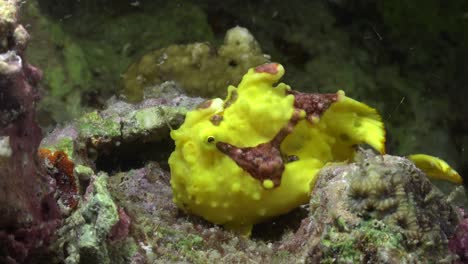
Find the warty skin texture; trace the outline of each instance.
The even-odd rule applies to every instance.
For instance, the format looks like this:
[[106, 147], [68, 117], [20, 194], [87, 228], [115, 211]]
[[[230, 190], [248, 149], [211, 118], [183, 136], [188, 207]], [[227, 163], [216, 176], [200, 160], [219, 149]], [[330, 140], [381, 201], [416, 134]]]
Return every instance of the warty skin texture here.
[[187, 212], [198, 215], [213, 223], [220, 224], [244, 234], [249, 234], [253, 225], [272, 217], [286, 213], [307, 201], [316, 179], [317, 172], [329, 162], [346, 160], [353, 157], [355, 144], [367, 143], [383, 154], [385, 137], [384, 127], [376, 110], [345, 96], [343, 91], [333, 94], [306, 94], [293, 91], [289, 86], [283, 83], [273, 86], [284, 74], [284, 68], [278, 63], [269, 63], [250, 69], [237, 87], [229, 86], [226, 100], [218, 98], [207, 101], [191, 112], [187, 114], [184, 124], [178, 129], [171, 132], [171, 137], [175, 140], [176, 148], [169, 159], [174, 200], [178, 207]]

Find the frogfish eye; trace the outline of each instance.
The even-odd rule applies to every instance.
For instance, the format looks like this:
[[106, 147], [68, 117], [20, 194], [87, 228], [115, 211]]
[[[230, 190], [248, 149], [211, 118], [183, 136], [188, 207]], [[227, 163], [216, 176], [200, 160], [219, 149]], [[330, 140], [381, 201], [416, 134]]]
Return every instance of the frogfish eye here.
[[208, 143], [213, 143], [215, 140], [214, 136], [208, 136], [206, 140]]

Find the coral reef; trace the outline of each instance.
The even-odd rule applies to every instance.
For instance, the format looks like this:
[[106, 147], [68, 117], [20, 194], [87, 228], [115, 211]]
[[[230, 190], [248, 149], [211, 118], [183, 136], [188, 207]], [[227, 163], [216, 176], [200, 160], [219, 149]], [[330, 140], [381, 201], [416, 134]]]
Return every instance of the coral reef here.
[[[358, 158], [356, 164], [328, 166], [320, 173], [310, 203], [310, 216], [304, 219], [300, 228], [296, 231], [294, 222], [304, 218], [304, 214], [297, 212], [258, 226], [253, 230], [253, 238], [243, 237], [198, 218], [179, 211], [174, 203], [166, 159], [171, 151], [168, 127], [179, 127], [190, 108], [206, 109], [211, 105], [200, 98], [192, 98], [182, 95], [175, 82], [167, 82], [149, 89], [158, 98], [148, 98], [136, 105], [113, 99], [105, 110], [86, 113], [79, 119], [55, 130], [42, 141], [41, 150], [64, 155], [73, 162], [73, 173], [79, 189], [78, 204], [74, 209], [68, 210], [63, 225], [57, 233], [57, 238], [49, 248], [49, 256], [46, 262], [37, 259], [38, 263], [82, 263], [163, 263], [174, 262], [207, 263], [221, 262], [286, 263], [340, 260], [347, 261], [394, 261], [432, 258], [434, 251], [439, 259], [456, 260], [456, 255], [448, 253], [447, 239], [454, 233], [458, 219], [454, 210], [418, 169], [406, 159], [381, 155]], [[290, 105], [305, 108], [303, 118], [317, 121], [312, 102], [319, 97], [306, 97], [295, 94], [302, 100], [293, 100]], [[356, 197], [356, 193], [364, 193], [370, 189], [367, 200]], [[394, 193], [379, 187], [384, 184], [396, 189]], [[262, 74], [269, 75], [271, 68], [261, 67]], [[228, 108], [234, 109], [236, 100], [228, 100]], [[398, 211], [384, 208], [393, 204]], [[324, 120], [327, 111], [319, 117]], [[52, 164], [48, 158], [42, 162]], [[402, 186], [408, 193], [401, 193]], [[366, 206], [362, 209], [361, 199]], [[370, 184], [363, 187], [362, 182]]]
[[[74, 149], [75, 171], [83, 181], [79, 183], [87, 188], [78, 207], [67, 219], [51, 249], [57, 262], [64, 259], [68, 263], [78, 263], [85, 261], [92, 263], [156, 263], [179, 262], [202, 263], [208, 262], [237, 263], [241, 261], [256, 263], [288, 263], [302, 261], [308, 263], [340, 261], [348, 262], [365, 261], [395, 263], [433, 258], [455, 260], [456, 256], [448, 252], [447, 239], [454, 233], [458, 220], [455, 210], [412, 163], [404, 158], [371, 154], [356, 157], [357, 163], [332, 165], [320, 171], [310, 204], [310, 216], [304, 219], [298, 231], [290, 230], [273, 240], [248, 239], [206, 222], [199, 218], [181, 213], [173, 202], [169, 172], [156, 162], [145, 162], [142, 167], [116, 173], [109, 177], [104, 173], [99, 173], [97, 177], [94, 172], [103, 169], [87, 155], [91, 152]], [[94, 146], [85, 144], [86, 138], [73, 136], [81, 133], [74, 123], [56, 131], [43, 141], [49, 144], [56, 143], [54, 150], [62, 148], [69, 151], [70, 144], [54, 138], [62, 136], [73, 138], [74, 146], [87, 146], [88, 150]], [[132, 136], [142, 140], [153, 138], [151, 131], [139, 128]], [[129, 105], [122, 102], [113, 102], [105, 112], [122, 110]], [[119, 139], [114, 138], [105, 143], [116, 153], [119, 147], [112, 143]], [[263, 230], [270, 229], [274, 222], [264, 224]], [[122, 144], [138, 144], [134, 139], [126, 143], [123, 139]], [[285, 219], [287, 224], [293, 219], [291, 215]], [[98, 147], [95, 152], [107, 151]], [[402, 188], [409, 192], [401, 193]], [[279, 230], [271, 229], [275, 234]], [[393, 205], [397, 210], [390, 210]], [[282, 221], [276, 219], [277, 225]]]
[[308, 262], [313, 263], [319, 260], [325, 263], [330, 263], [334, 261], [344, 262], [397, 263], [419, 261], [432, 261], [439, 262], [456, 260], [456, 256], [448, 251], [448, 239], [454, 235], [456, 225], [460, 220], [455, 207], [448, 203], [443, 194], [429, 182], [425, 175], [407, 159], [386, 155], [376, 155], [369, 151], [363, 151], [355, 163], [347, 165], [334, 165], [324, 168], [321, 172], [310, 201], [310, 217], [304, 220], [299, 230], [292, 238], [289, 246], [297, 247], [298, 242], [308, 246], [301, 254]]
[[263, 54], [258, 43], [247, 29], [239, 27], [234, 27], [226, 32], [223, 45], [216, 49], [208, 43], [197, 43], [186, 45], [173, 45], [150, 53], [142, 57], [140, 61], [132, 64], [124, 75], [124, 93], [130, 101], [137, 101], [142, 99], [143, 92], [145, 87], [171, 80], [179, 82], [187, 94], [209, 97], [225, 95], [225, 88], [230, 85], [237, 85], [246, 71], [250, 68], [268, 62], [268, 56]]
[[[186, 113], [198, 104], [198, 111], [210, 111], [220, 102], [187, 97], [181, 91], [197, 95], [223, 95], [227, 83], [237, 84], [252, 59], [260, 64], [270, 59], [262, 51], [283, 62], [290, 71], [287, 82], [303, 91], [324, 92], [345, 88], [348, 93], [379, 107], [390, 129], [390, 148], [400, 154], [427, 151], [454, 162], [467, 155], [466, 89], [467, 75], [463, 73], [466, 54], [466, 1], [456, 0], [446, 3], [440, 0], [378, 3], [370, 1], [314, 1], [295, 3], [273, 0], [239, 5], [239, 1], [224, 1], [222, 6], [213, 0], [194, 3], [185, 0], [169, 1], [84, 0], [78, 1], [39, 0], [35, 1], [2, 0], [0, 4], [0, 190], [0, 263], [223, 263], [410, 262], [467, 262], [467, 221], [450, 203], [467, 206], [453, 193], [446, 198], [405, 158], [365, 154], [352, 164], [334, 164], [315, 175], [317, 182], [309, 205], [255, 227], [250, 238], [242, 237], [195, 216], [179, 211], [173, 201], [167, 159], [174, 147], [168, 133], [182, 124]], [[277, 172], [304, 161], [304, 152], [279, 157], [278, 153], [285, 152], [277, 142], [287, 140], [291, 127], [303, 132], [293, 117], [279, 125], [281, 133], [268, 135], [267, 143], [257, 148], [226, 140], [219, 142], [220, 135], [203, 134], [208, 142], [217, 143], [231, 162], [255, 175], [251, 180], [264, 189], [277, 188], [285, 183]], [[328, 111], [343, 94], [317, 95], [289, 91], [285, 96], [294, 97], [291, 109], [300, 109], [301, 122], [323, 122]], [[141, 65], [149, 56], [150, 69], [166, 76], [133, 76], [137, 88], [128, 95], [145, 101], [133, 104], [114, 98], [105, 102], [115, 92], [122, 73], [130, 64]], [[40, 144], [41, 132], [35, 120], [35, 106], [39, 99], [37, 87], [41, 79], [45, 90], [38, 121], [46, 126], [75, 117], [79, 119], [56, 127]], [[432, 171], [454, 172], [445, 164], [431, 158], [425, 161]], [[241, 94], [231, 92], [222, 107], [235, 110]], [[218, 114], [206, 122], [211, 126], [222, 127], [229, 117]], [[254, 117], [253, 125], [282, 123]], [[276, 75], [272, 66], [258, 68], [258, 73]], [[229, 32], [222, 43], [225, 31], [237, 25], [248, 28], [256, 37], [239, 27]], [[18, 8], [23, 8], [23, 27], [18, 22]], [[345, 142], [351, 133], [331, 137]], [[260, 164], [251, 157], [259, 156], [270, 162]], [[302, 138], [293, 145], [307, 148]], [[28, 63], [43, 67], [45, 76], [37, 69]], [[246, 132], [243, 140], [255, 140]]]
[[35, 120], [35, 105], [38, 99], [37, 85], [42, 77], [41, 71], [29, 64], [23, 55], [29, 38], [28, 34], [22, 25], [18, 24], [18, 15], [19, 1], [9, 0], [0, 2], [0, 146], [0, 215], [0, 263], [30, 262], [36, 253], [43, 254], [39, 249], [48, 243], [60, 221], [60, 216], [57, 205], [53, 197], [55, 189], [55, 182], [44, 174], [44, 168], [38, 164], [37, 151], [42, 135], [41, 130]]

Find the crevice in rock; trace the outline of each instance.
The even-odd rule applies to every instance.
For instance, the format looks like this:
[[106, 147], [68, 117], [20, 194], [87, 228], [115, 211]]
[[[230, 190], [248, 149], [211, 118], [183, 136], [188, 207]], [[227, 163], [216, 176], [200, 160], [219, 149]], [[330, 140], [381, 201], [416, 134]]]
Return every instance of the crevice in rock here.
[[174, 148], [174, 143], [168, 138], [163, 139], [163, 140], [155, 142], [142, 142], [138, 140], [130, 142], [124, 142], [117, 146], [112, 147], [97, 153], [97, 157], [95, 161], [96, 171], [105, 171], [111, 175], [118, 172], [123, 172], [144, 167], [148, 162], [153, 161], [158, 162], [161, 168], [168, 171], [169, 167], [167, 161]]
[[279, 242], [286, 233], [289, 232], [295, 233], [299, 228], [302, 220], [308, 216], [308, 211], [306, 207], [299, 207], [288, 213], [284, 215], [279, 216], [271, 220], [255, 225], [252, 231], [252, 239], [257, 240], [268, 242]]

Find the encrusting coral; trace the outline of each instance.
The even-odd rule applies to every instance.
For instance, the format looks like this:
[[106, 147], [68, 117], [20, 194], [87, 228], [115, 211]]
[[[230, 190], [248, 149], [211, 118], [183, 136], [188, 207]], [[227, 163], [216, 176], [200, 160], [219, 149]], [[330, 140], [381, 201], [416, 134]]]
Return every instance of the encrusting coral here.
[[[333, 164], [321, 170], [309, 203], [310, 216], [303, 220], [300, 228], [282, 248], [292, 250], [302, 256], [301, 263], [454, 263], [456, 256], [450, 253], [448, 239], [454, 235], [456, 225], [460, 220], [456, 209], [451, 203], [409, 159], [387, 155], [376, 155], [373, 151], [360, 149], [353, 162], [349, 164]], [[453, 243], [452, 251], [459, 253], [463, 252], [458, 236]]]
[[445, 232], [449, 229], [453, 232], [454, 226], [438, 226], [434, 219], [440, 218], [455, 224], [457, 219], [454, 209], [446, 203], [438, 202], [442, 197], [442, 193], [432, 186], [421, 171], [410, 163], [402, 159], [393, 158], [390, 162], [396, 166], [388, 166], [390, 159], [385, 156], [368, 158], [366, 162], [362, 162], [361, 167], [351, 171], [348, 177], [350, 183], [348, 192], [349, 206], [354, 212], [365, 218], [378, 219], [391, 226], [399, 227], [406, 239], [406, 243], [410, 246], [423, 244], [429, 247], [436, 247], [441, 239], [446, 241], [447, 237], [440, 237], [441, 233]]

